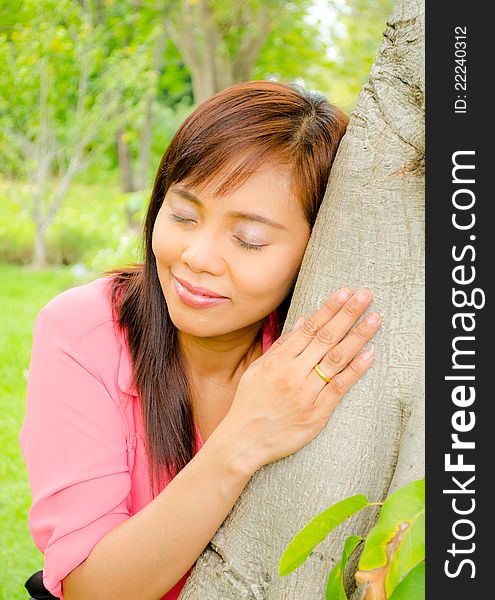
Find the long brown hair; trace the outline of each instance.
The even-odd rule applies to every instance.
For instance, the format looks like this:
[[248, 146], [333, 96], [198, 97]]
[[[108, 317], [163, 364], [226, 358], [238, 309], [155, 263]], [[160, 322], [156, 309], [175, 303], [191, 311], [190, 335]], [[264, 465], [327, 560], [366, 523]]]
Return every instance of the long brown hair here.
[[[347, 116], [321, 96], [295, 86], [267, 81], [251, 81], [227, 88], [204, 102], [184, 121], [170, 143], [159, 165], [144, 225], [143, 246], [144, 262], [106, 273], [112, 275], [112, 303], [116, 320], [125, 336], [133, 367], [134, 384], [139, 394], [146, 437], [150, 486], [155, 496], [155, 480], [160, 491], [163, 468], [174, 477], [192, 458], [197, 450], [186, 363], [178, 345], [177, 330], [170, 318], [157, 273], [155, 257], [152, 250], [152, 234], [155, 221], [167, 191], [172, 184], [186, 182], [193, 186], [212, 181], [219, 182], [216, 192], [219, 196], [240, 185], [266, 161], [270, 159], [290, 166], [292, 190], [301, 203], [304, 215], [312, 229], [325, 191], [331, 165], [348, 123]], [[292, 295], [293, 288], [277, 310], [281, 333]], [[233, 157], [238, 162], [222, 176], [218, 173]]]

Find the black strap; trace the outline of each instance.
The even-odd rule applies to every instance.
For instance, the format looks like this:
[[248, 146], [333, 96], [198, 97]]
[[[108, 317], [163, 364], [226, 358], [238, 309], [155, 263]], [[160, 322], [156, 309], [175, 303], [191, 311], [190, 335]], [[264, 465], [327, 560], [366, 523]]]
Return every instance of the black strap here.
[[58, 600], [58, 597], [53, 596], [44, 586], [42, 577], [43, 571], [39, 570], [32, 575], [25, 583], [24, 585], [27, 590], [31, 596], [31, 600], [51, 600], [53, 599]]

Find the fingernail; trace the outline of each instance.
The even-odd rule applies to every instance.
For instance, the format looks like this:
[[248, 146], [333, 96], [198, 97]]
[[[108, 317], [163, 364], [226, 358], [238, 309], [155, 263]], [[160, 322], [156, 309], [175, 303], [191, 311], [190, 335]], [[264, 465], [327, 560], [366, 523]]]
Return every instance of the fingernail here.
[[351, 293], [347, 288], [343, 288], [338, 292], [337, 299], [340, 301], [344, 301], [350, 297]]
[[380, 318], [379, 314], [375, 312], [374, 312], [370, 314], [369, 314], [366, 320], [367, 320], [368, 323], [372, 325], [376, 324], [379, 322]]
[[363, 361], [367, 362], [371, 360], [374, 354], [372, 350], [368, 349], [367, 348], [360, 356], [360, 357]]
[[357, 299], [360, 301], [365, 301], [369, 298], [370, 294], [370, 292], [369, 291], [365, 289], [361, 289], [357, 294]]
[[299, 317], [292, 329], [292, 331], [294, 331], [300, 327], [304, 321], [304, 317], [300, 316], [302, 317]]

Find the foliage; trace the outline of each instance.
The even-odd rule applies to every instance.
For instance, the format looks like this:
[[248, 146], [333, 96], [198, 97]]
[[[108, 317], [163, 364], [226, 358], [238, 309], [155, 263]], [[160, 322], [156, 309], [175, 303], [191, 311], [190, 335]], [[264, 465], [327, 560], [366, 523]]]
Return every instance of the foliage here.
[[[71, 0], [26, 0], [22, 5], [19, 22], [10, 34], [0, 36], [0, 122], [4, 133], [0, 140], [0, 152], [8, 162], [12, 174], [28, 176], [38, 165], [39, 161], [49, 156], [53, 162], [53, 172], [64, 171], [76, 148], [82, 147], [85, 161], [90, 158], [96, 147], [102, 148], [114, 128], [118, 126], [123, 114], [130, 111], [149, 81], [149, 49], [144, 45], [136, 49], [128, 47], [112, 49], [109, 44], [110, 33], [101, 26], [92, 24], [91, 15]], [[11, 101], [11, 92], [16, 89], [16, 102]]]
[[[358, 566], [359, 570], [355, 576], [357, 584], [367, 584], [364, 600], [420, 600], [424, 599], [425, 523], [425, 493], [424, 478], [410, 483], [389, 496], [383, 504], [378, 521], [369, 533]], [[290, 541], [279, 562], [279, 574], [283, 576], [288, 574], [303, 563], [315, 547], [336, 527], [353, 515], [364, 508], [378, 505], [370, 502], [364, 495], [357, 495], [338, 502], [318, 515]], [[326, 591], [326, 600], [348, 600], [344, 587], [344, 572], [349, 558], [363, 540], [357, 536], [350, 536], [345, 542], [342, 557], [329, 574]]]
[[[125, 115], [130, 114], [149, 78], [149, 49], [144, 43], [138, 47], [111, 48], [112, 37], [104, 27], [95, 22], [88, 4], [80, 5], [70, 0], [26, 0], [19, 10], [19, 23], [12, 32], [0, 36], [0, 153], [6, 171], [13, 176], [24, 178], [29, 182], [26, 191], [15, 197], [15, 201], [23, 207], [35, 225], [36, 239], [34, 261], [40, 267], [47, 262], [47, 232], [64, 201], [75, 176], [97, 153], [95, 148], [105, 148], [105, 140], [113, 138]], [[68, 258], [65, 250], [61, 260], [74, 260], [77, 253]], [[16, 89], [16, 102], [10, 101], [10, 93]], [[58, 233], [64, 237], [63, 244], [67, 250], [67, 233]], [[80, 251], [85, 241], [79, 239]]]
[[[12, 133], [29, 133], [30, 140], [41, 125], [39, 116], [42, 81], [46, 80], [48, 106], [56, 105], [50, 123], [63, 129], [55, 137], [62, 136], [69, 145], [58, 147], [56, 162], [67, 162], [67, 153], [79, 133], [88, 131], [87, 119], [97, 127], [95, 139], [88, 145], [86, 158], [99, 159], [105, 153], [107, 169], [117, 167], [115, 143], [111, 131], [117, 123], [126, 129], [133, 157], [137, 156], [137, 143], [144, 119], [146, 94], [152, 89], [156, 90], [159, 106], [173, 108], [179, 103], [191, 106], [191, 76], [180, 51], [163, 29], [169, 11], [178, 2], [141, 4], [138, 11], [133, 0], [109, 1], [83, 4], [68, 0], [27, 0], [23, 2], [7, 2], [0, 0], [0, 15], [5, 15], [0, 33], [0, 117], [5, 135], [0, 141], [1, 169], [20, 174], [29, 170]], [[331, 99], [345, 108], [351, 107], [361, 86], [365, 82], [393, 0], [348, 0], [344, 2], [328, 2], [335, 19], [331, 27], [309, 18], [313, 4], [313, 0], [299, 0], [292, 2], [250, 0], [242, 5], [213, 0], [209, 3], [223, 37], [218, 52], [231, 56], [238, 52], [253, 23], [245, 18], [248, 10], [256, 12], [263, 8], [273, 11], [269, 34], [255, 63], [251, 78], [274, 78], [286, 81], [298, 81], [330, 95]], [[76, 117], [77, 96], [84, 68], [90, 71], [83, 116]], [[163, 53], [157, 69], [153, 65], [153, 51], [165, 35]], [[167, 145], [154, 142], [159, 157]], [[16, 89], [16, 101], [12, 102], [11, 91]]]
[[312, 1], [303, 0], [298, 2], [283, 3], [283, 8], [278, 11], [275, 24], [266, 41], [254, 66], [253, 79], [274, 79], [299, 83], [311, 89], [321, 90], [323, 81], [326, 73], [331, 67], [329, 56], [332, 46], [331, 36], [327, 35], [321, 21], [308, 19], [313, 3]]
[[409, 572], [397, 586], [390, 597], [390, 600], [416, 600], [424, 598], [425, 594], [425, 560], [419, 563], [412, 569]]
[[344, 548], [341, 559], [332, 570], [329, 575], [326, 588], [326, 600], [347, 600], [347, 597], [344, 586], [344, 575], [347, 564], [350, 557], [359, 544], [363, 541], [362, 537], [354, 535], [350, 535], [344, 543]]
[[385, 587], [383, 598], [389, 598], [394, 590], [407, 573], [425, 559], [425, 493], [424, 480], [418, 480], [398, 490], [388, 498], [383, 505], [378, 522], [368, 535], [359, 563], [359, 571], [356, 575], [357, 582], [368, 583], [369, 588], [376, 587], [379, 593]]
[[[54, 223], [47, 237], [48, 259], [49, 264], [65, 264], [70, 265], [82, 263], [90, 270], [101, 271], [138, 259], [138, 232], [133, 232], [128, 229], [126, 215], [127, 197], [119, 192], [115, 185], [101, 184], [88, 185], [77, 182], [70, 189], [66, 202], [54, 219]], [[22, 193], [22, 184], [15, 181], [8, 181], [0, 179], [0, 262], [26, 265], [32, 262], [34, 227], [26, 210], [21, 208], [15, 201], [15, 197]], [[139, 232], [140, 223], [136, 225]]]
[[215, 19], [222, 34], [222, 41], [219, 51], [234, 57], [241, 49], [245, 39], [257, 25], [249, 16], [248, 11], [257, 14], [264, 9], [270, 15], [269, 32], [256, 61], [251, 75], [253, 79], [273, 78], [287, 81], [304, 80], [307, 85], [316, 86], [320, 78], [329, 65], [327, 57], [331, 40], [323, 34], [320, 23], [307, 19], [314, 4], [313, 0], [295, 0], [288, 2], [281, 0], [252, 0], [242, 3], [242, 9], [245, 14], [241, 16], [240, 3], [227, 3], [223, 0], [215, 0], [211, 4]]
[[[150, 97], [156, 98], [157, 102], [153, 104], [152, 144], [156, 150], [153, 155], [153, 164], [158, 162], [182, 118], [183, 113], [191, 110], [192, 98], [190, 75], [183, 62], [182, 56], [164, 30], [165, 16], [170, 3], [144, 3], [137, 11], [134, 0], [122, 0], [118, 2], [102, 2], [94, 21], [106, 31], [108, 52], [114, 53], [124, 49], [128, 55], [135, 55], [146, 49], [146, 61], [143, 72], [145, 77], [142, 83], [134, 93], [132, 105], [121, 107], [120, 128], [125, 131], [125, 138], [132, 160], [139, 158], [140, 146], [140, 138], [147, 116], [147, 103]], [[118, 165], [114, 140], [110, 137], [111, 145], [105, 149], [112, 159], [111, 168], [115, 169]], [[167, 115], [166, 134], [164, 135], [162, 116], [165, 111]]]
[[11, 263], [22, 265], [26, 265], [30, 263], [32, 259], [32, 250], [34, 234], [34, 225], [25, 212], [9, 195], [5, 193], [5, 186], [0, 184], [0, 262]]
[[350, 112], [353, 108], [358, 95], [363, 85], [367, 82], [372, 64], [379, 49], [383, 32], [394, 5], [394, 0], [347, 0], [335, 5], [336, 17], [329, 33], [332, 43], [332, 57], [329, 67], [323, 75], [323, 81], [319, 84], [327, 89], [331, 90], [331, 97], [333, 102]]
[[[166, 29], [173, 11], [207, 6], [220, 34], [216, 54], [236, 61], [224, 64], [251, 66], [244, 78], [269, 78], [298, 83], [323, 92], [332, 101], [348, 110], [368, 74], [392, 0], [328, 0], [328, 12], [336, 17], [330, 28], [312, 16], [314, 0], [252, 0], [242, 3], [228, 3], [223, 0], [147, 2], [136, 4], [134, 0], [75, 2], [71, 0], [30, 0], [9, 2], [0, 0], [0, 172], [26, 182], [9, 201], [17, 203], [22, 225], [12, 222], [8, 233], [4, 225], [0, 234], [0, 257], [24, 264], [32, 254], [27, 243], [33, 239], [33, 225], [26, 225], [26, 217], [33, 220], [39, 240], [46, 240], [48, 260], [67, 262], [86, 260], [98, 242], [98, 236], [81, 234], [78, 227], [62, 232], [53, 219], [63, 203], [72, 181], [113, 184], [119, 180], [116, 135], [118, 130], [129, 154], [132, 168], [137, 169], [134, 189], [149, 189], [163, 152], [180, 124], [192, 110], [192, 74], [182, 50]], [[258, 24], [266, 23], [266, 34], [253, 62], [238, 58], [252, 46]], [[179, 18], [186, 37], [197, 39], [196, 30]]]
[[345, 521], [352, 515], [368, 505], [368, 499], [363, 495], [359, 494], [337, 503], [326, 510], [316, 517], [302, 530], [293, 539], [280, 559], [279, 568], [279, 574], [283, 576], [291, 572], [306, 560], [316, 545], [320, 543], [332, 530]]

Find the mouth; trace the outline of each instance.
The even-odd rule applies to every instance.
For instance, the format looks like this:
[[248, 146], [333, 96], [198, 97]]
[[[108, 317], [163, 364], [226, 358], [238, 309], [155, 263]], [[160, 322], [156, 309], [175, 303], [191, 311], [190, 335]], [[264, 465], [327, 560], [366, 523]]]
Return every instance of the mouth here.
[[[197, 308], [207, 307], [224, 302], [229, 299], [204, 288], [195, 288], [190, 286], [183, 280], [179, 279], [172, 275], [175, 289], [179, 298], [184, 304]], [[207, 292], [213, 295], [206, 295]]]
[[186, 289], [195, 295], [200, 296], [204, 296], [212, 298], [225, 298], [225, 297], [213, 291], [206, 288], [192, 286], [190, 283], [173, 275], [174, 278]]

